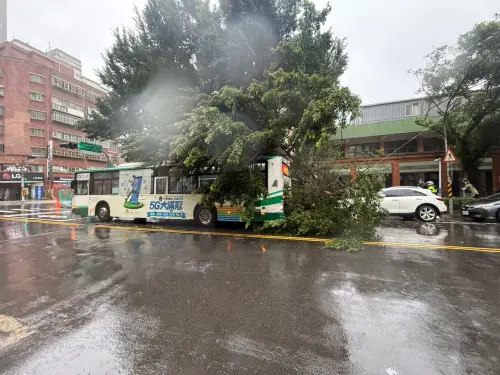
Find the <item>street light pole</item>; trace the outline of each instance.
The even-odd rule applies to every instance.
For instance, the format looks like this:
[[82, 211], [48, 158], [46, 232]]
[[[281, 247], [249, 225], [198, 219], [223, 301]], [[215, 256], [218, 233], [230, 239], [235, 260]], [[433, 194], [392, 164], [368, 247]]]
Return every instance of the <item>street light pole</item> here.
[[23, 159], [23, 161], [21, 163], [21, 200], [24, 201], [25, 201], [25, 196], [23, 195], [24, 185], [24, 164], [27, 159]]
[[442, 197], [443, 195], [442, 177], [442, 158], [439, 158], [433, 161], [440, 163], [438, 164], [439, 170], [439, 193]]

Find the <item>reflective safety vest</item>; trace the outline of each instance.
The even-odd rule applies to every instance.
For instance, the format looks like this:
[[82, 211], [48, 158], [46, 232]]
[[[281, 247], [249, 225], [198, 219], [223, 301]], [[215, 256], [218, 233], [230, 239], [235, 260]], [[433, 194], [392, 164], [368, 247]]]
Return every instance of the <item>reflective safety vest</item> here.
[[427, 188], [434, 194], [437, 194], [438, 192], [437, 188], [433, 185], [431, 185]]

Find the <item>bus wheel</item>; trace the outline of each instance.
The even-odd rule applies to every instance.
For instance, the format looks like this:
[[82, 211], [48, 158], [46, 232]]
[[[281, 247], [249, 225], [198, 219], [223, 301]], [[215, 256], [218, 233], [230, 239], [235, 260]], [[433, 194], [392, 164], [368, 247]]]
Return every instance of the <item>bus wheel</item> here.
[[200, 206], [196, 212], [195, 219], [197, 223], [203, 227], [210, 228], [211, 228], [215, 227], [217, 219], [217, 215], [215, 209], [211, 209], [203, 206]]
[[96, 211], [97, 216], [101, 222], [110, 222], [112, 219], [111, 215], [110, 217], [110, 212], [109, 205], [105, 203], [102, 203], [97, 206]]

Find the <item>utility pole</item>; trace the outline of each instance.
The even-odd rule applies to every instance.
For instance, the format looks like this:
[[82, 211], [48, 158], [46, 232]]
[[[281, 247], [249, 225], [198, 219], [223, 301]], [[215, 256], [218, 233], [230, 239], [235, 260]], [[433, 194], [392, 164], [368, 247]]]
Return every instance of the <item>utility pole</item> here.
[[[444, 132], [445, 152], [448, 152], [449, 147], [448, 149], [447, 129], [447, 119], [445, 118], [443, 123], [444, 125]], [[447, 187], [452, 183], [451, 164], [450, 164], [448, 165], [447, 166], [447, 170], [448, 182]], [[452, 215], [454, 211], [453, 206], [453, 195], [452, 195], [449, 200], [449, 214]], [[441, 163], [440, 161], [440, 165], [441, 167]], [[441, 175], [440, 173], [440, 177], [441, 179]]]
[[47, 146], [47, 169], [48, 195], [47, 195], [47, 191], [45, 195], [48, 196], [52, 199], [53, 199], [52, 195], [53, 191], [53, 141], [49, 139]]

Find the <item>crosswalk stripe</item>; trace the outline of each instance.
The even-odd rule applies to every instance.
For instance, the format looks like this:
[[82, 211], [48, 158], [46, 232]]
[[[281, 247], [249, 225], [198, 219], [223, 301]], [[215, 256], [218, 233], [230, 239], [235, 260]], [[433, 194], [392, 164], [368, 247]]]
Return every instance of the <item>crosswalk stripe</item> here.
[[60, 211], [42, 212], [38, 212], [22, 214], [17, 214], [17, 213], [9, 215], [4, 215], [4, 217], [19, 217], [36, 216], [41, 214], [45, 215], [50, 214], [71, 214], [71, 211], [69, 210], [63, 210], [65, 211]]

